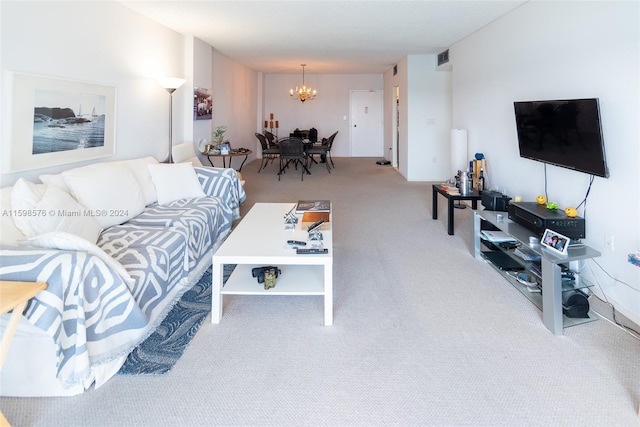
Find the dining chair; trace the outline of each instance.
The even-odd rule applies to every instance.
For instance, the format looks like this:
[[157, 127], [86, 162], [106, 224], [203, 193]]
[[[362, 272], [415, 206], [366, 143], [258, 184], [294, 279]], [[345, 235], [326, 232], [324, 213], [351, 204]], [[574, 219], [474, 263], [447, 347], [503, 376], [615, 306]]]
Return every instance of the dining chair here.
[[330, 174], [331, 170], [329, 163], [326, 159], [327, 152], [328, 148], [328, 143], [327, 145], [328, 140], [324, 140], [327, 141], [323, 144], [316, 144], [308, 145], [307, 149], [308, 161], [309, 167], [313, 163], [319, 163], [314, 159], [315, 154], [320, 156], [321, 160], [325, 160], [324, 162], [327, 169]]
[[327, 147], [326, 151], [327, 151], [328, 156], [327, 163], [330, 159], [331, 163], [331, 166], [335, 168], [331, 153], [332, 152], [332, 148], [335, 138], [337, 135], [339, 131], [337, 131], [329, 137], [326, 145]]
[[259, 133], [255, 133], [256, 138], [260, 141], [261, 146], [262, 150], [262, 158], [258, 173], [265, 168], [270, 159], [272, 161], [278, 156], [280, 152], [279, 148], [275, 147], [269, 147], [266, 136]]
[[305, 172], [309, 173], [307, 166], [307, 156], [302, 139], [290, 137], [279, 140], [279, 161], [280, 169], [278, 173], [278, 179], [280, 182], [280, 177], [284, 172], [285, 168], [288, 167], [291, 162], [293, 162], [297, 170], [297, 164], [300, 163], [301, 167], [301, 181], [303, 181]]
[[325, 163], [328, 170], [330, 173], [329, 161], [331, 162], [331, 166], [335, 168], [331, 155], [331, 151], [333, 143], [338, 131], [337, 131], [328, 138], [323, 138], [321, 145], [314, 145], [307, 150], [308, 155], [312, 159], [314, 155], [320, 155], [321, 158], [325, 157], [324, 158]]
[[271, 148], [277, 148], [278, 144], [276, 136], [272, 133], [268, 131], [264, 131], [264, 135], [266, 138], [268, 143], [268, 147]]

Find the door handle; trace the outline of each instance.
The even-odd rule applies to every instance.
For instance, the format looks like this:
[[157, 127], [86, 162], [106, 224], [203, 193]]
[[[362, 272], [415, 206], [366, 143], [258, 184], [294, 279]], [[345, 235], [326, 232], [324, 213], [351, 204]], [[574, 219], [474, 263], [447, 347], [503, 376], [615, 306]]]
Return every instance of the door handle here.
[[357, 127], [357, 124], [354, 124], [354, 127]]

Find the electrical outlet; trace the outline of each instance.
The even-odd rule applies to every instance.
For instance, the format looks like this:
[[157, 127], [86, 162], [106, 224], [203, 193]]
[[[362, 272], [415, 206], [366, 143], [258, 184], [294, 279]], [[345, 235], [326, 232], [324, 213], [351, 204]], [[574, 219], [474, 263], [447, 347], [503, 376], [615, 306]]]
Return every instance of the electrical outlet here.
[[614, 250], [614, 236], [611, 234], [605, 234], [605, 239], [604, 243], [606, 248], [613, 252]]

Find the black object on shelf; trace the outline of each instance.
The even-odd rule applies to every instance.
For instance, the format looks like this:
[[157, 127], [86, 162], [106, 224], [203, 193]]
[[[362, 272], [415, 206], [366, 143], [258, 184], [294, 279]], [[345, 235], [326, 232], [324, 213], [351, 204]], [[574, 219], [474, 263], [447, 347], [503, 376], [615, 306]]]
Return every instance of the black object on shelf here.
[[524, 270], [524, 268], [519, 262], [515, 260], [505, 253], [501, 251], [485, 251], [481, 253], [484, 257], [490, 261], [501, 270], [505, 271]]
[[570, 318], [588, 318], [589, 307], [589, 303], [586, 295], [579, 290], [575, 290], [571, 291], [563, 292], [562, 301], [563, 311], [564, 315]]

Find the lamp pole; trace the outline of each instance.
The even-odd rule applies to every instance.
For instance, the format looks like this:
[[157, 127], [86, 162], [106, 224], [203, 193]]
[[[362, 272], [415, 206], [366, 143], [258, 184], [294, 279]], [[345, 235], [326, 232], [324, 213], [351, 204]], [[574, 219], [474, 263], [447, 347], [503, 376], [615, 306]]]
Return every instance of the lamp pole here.
[[173, 163], [172, 150], [172, 95], [186, 80], [179, 78], [166, 78], [168, 79], [163, 79], [160, 83], [170, 95], [169, 102], [169, 142], [167, 163]]

